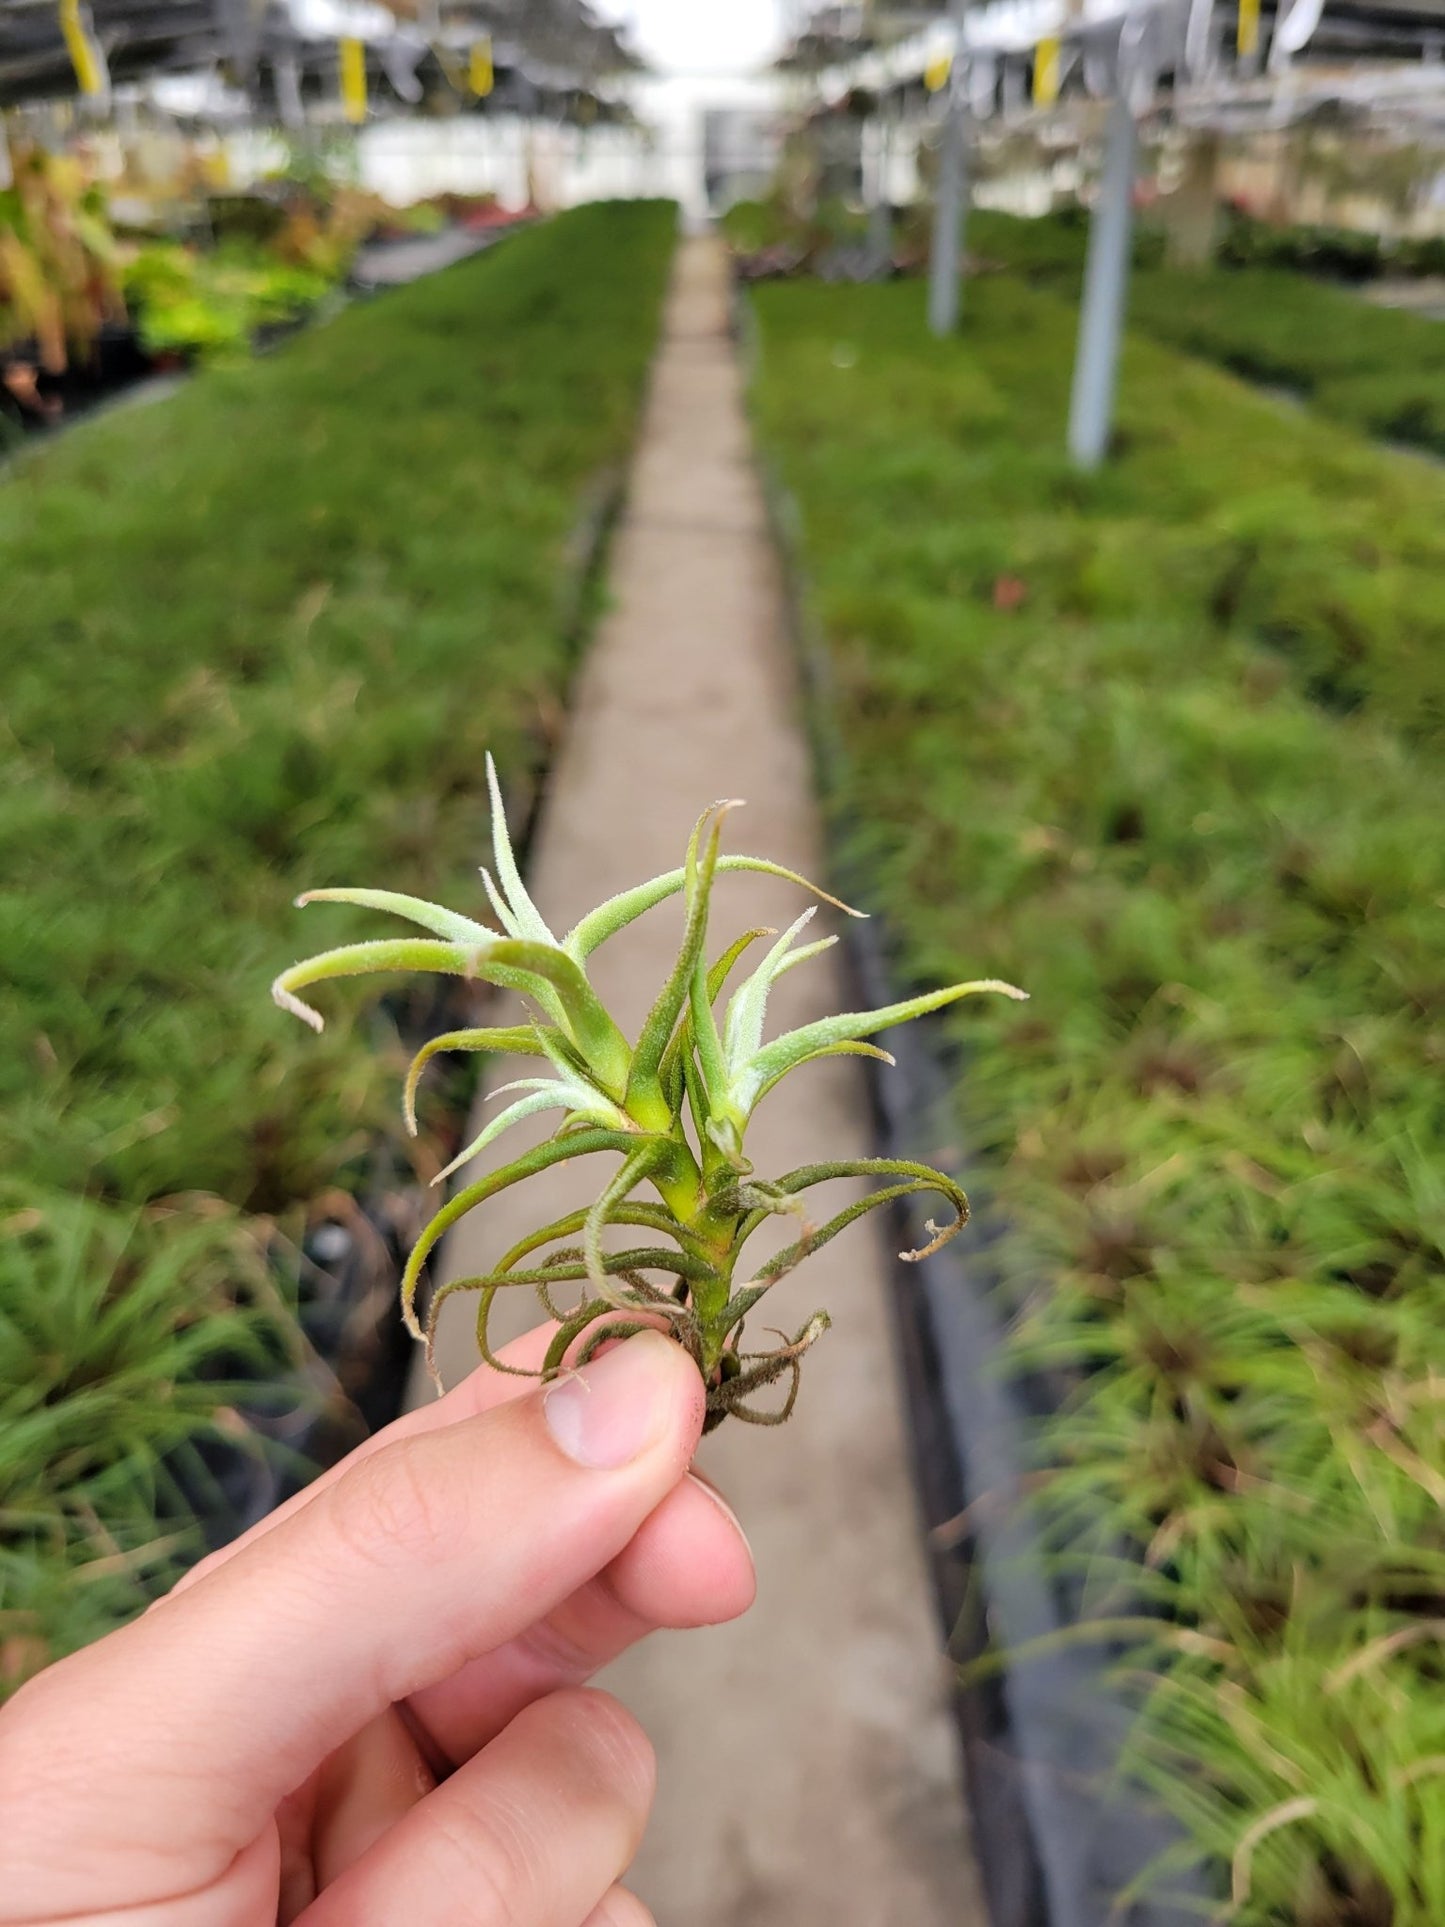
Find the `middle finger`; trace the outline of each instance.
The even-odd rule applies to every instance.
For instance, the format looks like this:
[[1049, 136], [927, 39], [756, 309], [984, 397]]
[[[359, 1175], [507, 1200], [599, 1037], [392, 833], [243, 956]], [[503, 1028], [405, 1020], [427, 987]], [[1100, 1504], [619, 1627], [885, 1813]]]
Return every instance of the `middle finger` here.
[[411, 1696], [407, 1704], [411, 1719], [446, 1766], [458, 1766], [504, 1729], [524, 1705], [563, 1686], [580, 1684], [651, 1631], [714, 1625], [739, 1616], [752, 1604], [756, 1584], [751, 1552], [738, 1521], [717, 1493], [692, 1474], [675, 1486], [612, 1562], [547, 1616], [506, 1644], [469, 1662], [458, 1673]]
[[425, 1796], [434, 1783], [487, 1746], [528, 1706], [562, 1688], [583, 1685], [602, 1667], [653, 1630], [718, 1623], [746, 1611], [756, 1590], [751, 1555], [735, 1517], [708, 1485], [690, 1475], [663, 1500], [619, 1556], [538, 1625], [380, 1717], [330, 1759], [318, 1778], [307, 1864], [334, 1881]]

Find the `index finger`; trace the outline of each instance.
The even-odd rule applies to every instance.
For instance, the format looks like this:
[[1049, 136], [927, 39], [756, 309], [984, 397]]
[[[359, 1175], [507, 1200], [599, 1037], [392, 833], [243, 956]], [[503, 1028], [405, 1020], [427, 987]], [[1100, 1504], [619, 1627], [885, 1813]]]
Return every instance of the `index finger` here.
[[224, 1564], [242, 1550], [311, 1503], [351, 1469], [386, 1446], [476, 1416], [522, 1396], [536, 1387], [543, 1359], [557, 1326], [547, 1319], [496, 1354], [509, 1370], [499, 1371], [483, 1363], [447, 1393], [389, 1423], [236, 1538], [202, 1558], [179, 1579], [165, 1597], [175, 1597]]

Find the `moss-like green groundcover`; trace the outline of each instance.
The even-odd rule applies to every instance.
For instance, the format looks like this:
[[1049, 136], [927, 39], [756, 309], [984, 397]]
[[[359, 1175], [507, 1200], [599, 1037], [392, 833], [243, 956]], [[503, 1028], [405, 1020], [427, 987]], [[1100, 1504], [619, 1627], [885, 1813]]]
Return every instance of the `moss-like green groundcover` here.
[[[1174, 346], [1213, 360], [1254, 381], [1281, 388], [1326, 416], [1375, 436], [1445, 454], [1445, 324], [1420, 314], [1377, 306], [1352, 289], [1327, 284], [1280, 266], [1180, 269], [1161, 264], [1162, 238], [1155, 229], [1140, 231], [1129, 295], [1131, 324]], [[1087, 230], [1083, 220], [1055, 217], [1029, 221], [983, 211], [970, 217], [970, 247], [986, 260], [1000, 260], [1076, 299], [1083, 266]]]
[[838, 807], [917, 984], [995, 973], [1031, 989], [1029, 1006], [958, 1009], [959, 1117], [1013, 1231], [1000, 1250], [1016, 1360], [1074, 1386], [1039, 1442], [1041, 1514], [1139, 1708], [1131, 1768], [1170, 1809], [1245, 1927], [1426, 1927], [1445, 1919], [1445, 1179], [1442, 704], [1445, 477], [1270, 403], [1221, 372], [1147, 341], [1130, 341], [1122, 370], [1119, 457], [1093, 479], [1071, 473], [1061, 452], [1075, 317], [1063, 302], [997, 274], [971, 283], [959, 340], [929, 340], [922, 287], [762, 286], [755, 411], [765, 443], [799, 505], [812, 615], [829, 649], [845, 751]]
[[[87, 425], [0, 474], [0, 733], [0, 978], [0, 1686], [132, 1607], [166, 1559], [156, 1526], [158, 1460], [209, 1426], [225, 1390], [205, 1381], [251, 1345], [275, 1344], [252, 1314], [269, 1298], [255, 1230], [355, 1172], [378, 1130], [396, 1130], [394, 1075], [335, 1024], [316, 1040], [270, 1005], [269, 978], [315, 941], [291, 901], [303, 887], [401, 875], [422, 894], [466, 902], [486, 829], [484, 751], [492, 748], [516, 798], [536, 776], [564, 689], [577, 567], [568, 547], [602, 475], [626, 456], [653, 342], [676, 220], [670, 203], [589, 206], [512, 238], [494, 252], [344, 314], [264, 362], [202, 376], [174, 398]], [[347, 913], [335, 912], [323, 936], [344, 941]]]

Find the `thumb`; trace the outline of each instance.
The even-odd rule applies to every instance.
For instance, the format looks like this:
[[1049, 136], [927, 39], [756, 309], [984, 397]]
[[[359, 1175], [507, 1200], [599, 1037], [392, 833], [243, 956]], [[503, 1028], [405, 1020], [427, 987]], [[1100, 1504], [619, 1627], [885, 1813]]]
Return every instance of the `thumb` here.
[[0, 1806], [7, 1818], [0, 1858], [0, 1922], [157, 1901], [204, 1887], [267, 1827], [278, 1805], [337, 1746], [393, 1702], [444, 1679], [546, 1615], [616, 1556], [684, 1472], [701, 1431], [705, 1392], [695, 1367], [677, 1344], [645, 1331], [539, 1392], [453, 1426], [409, 1438], [367, 1456], [292, 1517], [134, 1624], [39, 1675], [0, 1715]]

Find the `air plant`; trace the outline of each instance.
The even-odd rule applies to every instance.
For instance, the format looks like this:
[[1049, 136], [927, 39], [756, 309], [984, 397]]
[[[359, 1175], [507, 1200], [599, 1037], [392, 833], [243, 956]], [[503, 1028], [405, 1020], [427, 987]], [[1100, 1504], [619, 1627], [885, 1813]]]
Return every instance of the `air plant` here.
[[[350, 944], [315, 956], [282, 973], [272, 988], [277, 1003], [320, 1030], [324, 1019], [296, 993], [325, 980], [377, 972], [420, 970], [478, 980], [523, 994], [532, 1014], [524, 1024], [453, 1031], [433, 1038], [416, 1054], [405, 1083], [405, 1115], [414, 1131], [417, 1085], [430, 1060], [442, 1051], [506, 1052], [542, 1059], [545, 1072], [502, 1088], [517, 1093], [440, 1176], [448, 1177], [521, 1120], [550, 1109], [563, 1114], [552, 1138], [462, 1187], [434, 1216], [411, 1253], [402, 1282], [403, 1314], [431, 1358], [439, 1308], [455, 1292], [479, 1293], [477, 1335], [483, 1358], [504, 1371], [487, 1338], [490, 1312], [499, 1290], [530, 1286], [557, 1327], [540, 1372], [546, 1378], [645, 1327], [663, 1327], [691, 1354], [707, 1387], [708, 1427], [732, 1413], [754, 1423], [779, 1423], [793, 1410], [802, 1357], [830, 1323], [822, 1310], [771, 1349], [744, 1349], [744, 1322], [780, 1279], [865, 1213], [906, 1195], [930, 1190], [944, 1199], [951, 1214], [907, 1260], [928, 1257], [967, 1222], [968, 1200], [953, 1179], [924, 1165], [894, 1158], [843, 1159], [804, 1165], [773, 1179], [757, 1176], [743, 1146], [754, 1109], [785, 1075], [805, 1064], [847, 1053], [894, 1061], [868, 1037], [978, 992], [1025, 995], [996, 979], [961, 983], [872, 1011], [835, 1014], [764, 1042], [767, 996], [778, 977], [830, 947], [835, 937], [799, 943], [816, 905], [783, 932], [749, 928], [709, 961], [707, 939], [713, 884], [720, 873], [749, 870], [784, 879], [857, 916], [796, 873], [764, 859], [719, 853], [726, 801], [706, 810], [693, 830], [683, 866], [607, 900], [558, 940], [533, 904], [517, 869], [494, 767], [488, 759], [496, 872], [482, 875], [500, 931], [435, 904], [385, 890], [343, 888], [309, 891], [299, 902], [339, 902], [398, 914], [431, 935]], [[488, 1272], [451, 1281], [432, 1296], [423, 1331], [415, 1305], [425, 1260], [451, 1225], [504, 1190], [556, 1164], [605, 1152], [622, 1160], [590, 1205], [544, 1225], [508, 1250]], [[625, 1037], [588, 982], [587, 960], [600, 945], [656, 905], [681, 893], [687, 910], [680, 952], [634, 1043]], [[815, 1186], [836, 1178], [887, 1179], [819, 1223], [809, 1219], [805, 1197]], [[741, 1262], [745, 1245], [765, 1221], [781, 1213], [797, 1220], [793, 1241], [750, 1272]], [[776, 939], [718, 1016], [723, 987], [745, 951], [767, 938]], [[651, 1241], [609, 1250], [603, 1243], [609, 1225], [647, 1233]], [[782, 1378], [789, 1383], [781, 1408], [759, 1408], [752, 1395]], [[578, 1302], [564, 1308], [557, 1293], [579, 1287]]]

